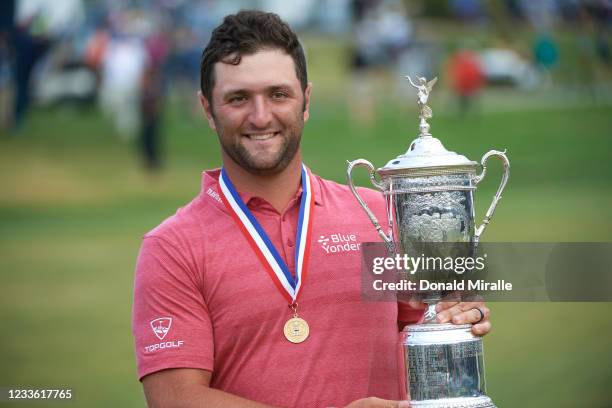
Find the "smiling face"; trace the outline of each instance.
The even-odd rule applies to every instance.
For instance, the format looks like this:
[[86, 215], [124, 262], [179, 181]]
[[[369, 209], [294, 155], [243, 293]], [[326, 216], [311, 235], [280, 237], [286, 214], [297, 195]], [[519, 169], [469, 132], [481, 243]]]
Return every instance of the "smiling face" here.
[[207, 116], [210, 127], [217, 132], [222, 149], [223, 162], [225, 166], [238, 166], [252, 174], [261, 175], [275, 174], [281, 172], [295, 160], [301, 160], [299, 153], [300, 140], [304, 123], [308, 118], [310, 84], [304, 92], [297, 77], [293, 60], [288, 54], [276, 49], [263, 49], [251, 55], [243, 55], [239, 64], [235, 65], [219, 62], [214, 66], [215, 83], [210, 102], [201, 95], [201, 101]]

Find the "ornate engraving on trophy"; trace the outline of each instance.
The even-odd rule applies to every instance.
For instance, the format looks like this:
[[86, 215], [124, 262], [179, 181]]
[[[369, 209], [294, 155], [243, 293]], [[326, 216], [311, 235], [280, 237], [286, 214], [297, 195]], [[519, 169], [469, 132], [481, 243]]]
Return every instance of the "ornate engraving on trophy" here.
[[484, 377], [478, 374], [484, 362], [482, 346], [482, 341], [466, 341], [461, 343], [419, 345], [411, 346], [410, 351], [407, 355], [407, 363], [409, 367], [409, 381], [411, 398], [417, 400], [427, 400], [439, 398], [455, 398], [476, 397], [484, 394]]
[[[419, 192], [451, 185], [469, 188], [470, 182], [468, 175], [441, 175], [429, 177], [425, 182], [422, 178], [393, 180], [394, 186], [393, 191], [400, 196], [395, 202], [396, 206], [395, 211], [400, 230], [407, 232], [405, 236], [401, 237], [413, 242], [469, 242], [473, 234], [474, 225], [473, 221], [471, 191], [461, 191]], [[405, 242], [400, 242], [401, 248], [406, 248]]]
[[401, 208], [397, 209], [398, 215], [401, 225], [407, 232], [407, 238], [412, 241], [429, 242], [469, 242], [471, 228], [473, 232], [473, 224], [469, 216], [467, 205], [468, 201], [465, 196], [465, 192], [456, 192], [422, 193], [414, 194], [409, 198], [401, 203]]

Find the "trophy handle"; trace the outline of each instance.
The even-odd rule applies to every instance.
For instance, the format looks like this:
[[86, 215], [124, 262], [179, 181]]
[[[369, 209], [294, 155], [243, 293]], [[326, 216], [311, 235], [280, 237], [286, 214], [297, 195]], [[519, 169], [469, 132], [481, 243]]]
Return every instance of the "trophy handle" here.
[[505, 154], [505, 149], [503, 152], [494, 150], [491, 150], [484, 155], [481, 160], [482, 172], [473, 179], [475, 185], [479, 183], [485, 177], [487, 169], [486, 163], [490, 156], [497, 156], [503, 161], [504, 171], [501, 182], [495, 195], [485, 215], [483, 222], [475, 231], [474, 239], [477, 244], [484, 230], [488, 224], [502, 195], [502, 193], [507, 183], [509, 176], [510, 165], [507, 157]]
[[383, 185], [375, 177], [376, 172], [374, 166], [368, 161], [364, 159], [358, 159], [353, 161], [348, 161], [347, 176], [348, 184], [351, 191], [361, 206], [364, 210], [380, 236], [386, 244], [392, 244], [392, 238], [384, 233], [377, 219], [365, 202], [360, 196], [353, 183], [352, 174], [353, 169], [358, 166], [364, 167], [368, 169], [370, 180], [374, 187], [382, 192], [384, 189]]

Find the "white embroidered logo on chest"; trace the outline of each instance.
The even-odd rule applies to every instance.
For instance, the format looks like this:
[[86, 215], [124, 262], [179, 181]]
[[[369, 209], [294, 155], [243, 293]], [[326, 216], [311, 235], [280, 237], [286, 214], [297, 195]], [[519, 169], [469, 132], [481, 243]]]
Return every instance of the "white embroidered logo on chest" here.
[[356, 251], [360, 251], [360, 245], [357, 241], [356, 235], [349, 233], [350, 234], [334, 233], [336, 234], [324, 235], [320, 235], [318, 242], [323, 250], [327, 254], [338, 253]]

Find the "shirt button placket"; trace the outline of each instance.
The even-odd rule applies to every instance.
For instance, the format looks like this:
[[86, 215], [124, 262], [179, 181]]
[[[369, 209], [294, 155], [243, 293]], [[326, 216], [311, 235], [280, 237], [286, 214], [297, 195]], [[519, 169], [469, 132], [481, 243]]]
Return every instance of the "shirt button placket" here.
[[293, 236], [292, 229], [290, 223], [287, 219], [288, 218], [286, 214], [281, 215], [281, 241], [286, 255], [287, 265], [292, 274], [295, 275], [295, 266], [294, 262], [295, 250], [295, 237]]

